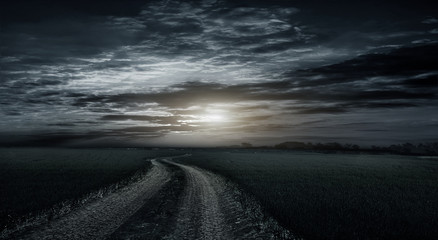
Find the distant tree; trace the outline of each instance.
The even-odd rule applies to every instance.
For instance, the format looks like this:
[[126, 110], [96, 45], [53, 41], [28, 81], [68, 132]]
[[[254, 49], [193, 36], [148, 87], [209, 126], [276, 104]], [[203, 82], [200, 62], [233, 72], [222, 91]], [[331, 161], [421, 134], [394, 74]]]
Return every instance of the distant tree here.
[[389, 146], [377, 146], [373, 145], [369, 148], [362, 148], [358, 145], [349, 143], [345, 144], [341, 144], [336, 142], [324, 143], [308, 143], [292, 141], [290, 142], [284, 142], [273, 146], [278, 149], [286, 149], [305, 150], [344, 151], [342, 150], [353, 151], [363, 151], [384, 152], [399, 154], [414, 155], [438, 155], [438, 142], [426, 143], [422, 143], [415, 145], [411, 143], [398, 144], [394, 144]]
[[327, 143], [326, 145], [326, 149], [331, 150], [339, 150], [343, 149], [342, 145], [336, 142], [331, 142], [333, 143]]
[[402, 146], [402, 152], [408, 154], [412, 152], [414, 148], [414, 145], [410, 143], [404, 143]]
[[324, 149], [325, 147], [322, 143], [318, 143], [314, 145], [315, 147], [315, 149]]
[[347, 150], [352, 149], [353, 144], [344, 144], [343, 148], [344, 146], [344, 150], [345, 148]]

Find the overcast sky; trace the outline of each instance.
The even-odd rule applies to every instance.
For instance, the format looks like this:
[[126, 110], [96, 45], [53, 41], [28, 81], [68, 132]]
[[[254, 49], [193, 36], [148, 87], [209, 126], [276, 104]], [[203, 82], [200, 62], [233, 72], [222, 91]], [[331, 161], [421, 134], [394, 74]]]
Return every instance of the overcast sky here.
[[284, 141], [337, 142], [375, 145], [405, 142], [429, 142], [438, 140], [438, 8], [434, 1], [251, 1], [223, 1], [219, 0], [187, 1], [15, 1], [1, 1], [0, 67], [0, 145], [124, 146], [214, 146], [250, 142], [256, 145], [272, 145]]

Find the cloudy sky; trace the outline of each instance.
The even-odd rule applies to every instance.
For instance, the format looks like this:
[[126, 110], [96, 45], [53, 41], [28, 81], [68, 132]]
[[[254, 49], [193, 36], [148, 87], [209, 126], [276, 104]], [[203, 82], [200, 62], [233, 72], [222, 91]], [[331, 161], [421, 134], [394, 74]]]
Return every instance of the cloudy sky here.
[[214, 0], [184, 1], [169, 0], [163, 1], [32, 1], [1, 1], [0, 67], [0, 145], [125, 146], [210, 146], [239, 144], [243, 142], [272, 145], [285, 141], [296, 141], [357, 143], [363, 145], [438, 141], [438, 14], [435, 1], [300, 1], [296, 0], [260, 1], [236, 1]]

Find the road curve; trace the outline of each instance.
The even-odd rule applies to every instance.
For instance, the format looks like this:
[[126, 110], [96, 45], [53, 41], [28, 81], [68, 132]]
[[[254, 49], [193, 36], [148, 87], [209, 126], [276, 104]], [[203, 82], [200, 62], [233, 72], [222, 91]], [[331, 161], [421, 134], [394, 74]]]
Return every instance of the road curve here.
[[88, 239], [92, 240], [104, 239], [204, 239], [296, 239], [289, 231], [284, 229], [272, 218], [264, 214], [259, 204], [251, 197], [247, 195], [231, 182], [222, 177], [200, 168], [183, 164], [183, 160], [176, 162], [176, 159], [191, 156], [187, 154], [182, 156], [168, 157], [152, 161], [153, 166], [146, 175], [138, 181], [127, 186], [98, 200], [87, 204], [53, 221], [26, 232], [14, 235], [13, 239], [55, 240], [60, 239]]
[[140, 181], [131, 184], [116, 192], [110, 194], [101, 199], [86, 205], [42, 227], [31, 232], [25, 236], [16, 239], [52, 240], [57, 239], [68, 239], [73, 240], [78, 239], [104, 239], [113, 232], [141, 207], [147, 199], [155, 195], [159, 190], [170, 178], [167, 169], [159, 162], [152, 160], [153, 167], [149, 171]]
[[176, 225], [173, 232], [162, 239], [201, 239], [205, 240], [218, 239], [295, 239], [293, 235], [288, 231], [284, 229], [272, 218], [264, 214], [260, 206], [256, 201], [239, 190], [235, 185], [221, 177], [206, 170], [176, 162], [170, 159], [162, 159], [163, 162], [177, 166], [183, 170], [186, 177], [186, 185], [179, 204]]
[[202, 170], [189, 166], [173, 162], [174, 161], [164, 160], [166, 162], [180, 167], [185, 173], [187, 183], [181, 200], [179, 213], [177, 217], [177, 223], [173, 235], [175, 239], [233, 239], [226, 226], [224, 214], [223, 214], [219, 205], [219, 200], [211, 178]]

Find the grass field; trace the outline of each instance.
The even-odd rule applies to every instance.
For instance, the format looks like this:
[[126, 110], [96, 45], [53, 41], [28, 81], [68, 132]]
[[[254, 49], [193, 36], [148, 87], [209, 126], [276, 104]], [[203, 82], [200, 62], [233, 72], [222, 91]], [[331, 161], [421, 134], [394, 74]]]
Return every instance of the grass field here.
[[[134, 149], [58, 149], [36, 148], [5, 148], [0, 150], [0, 222], [1, 226], [0, 231], [7, 226], [9, 227], [32, 217], [44, 215], [48, 218], [70, 208], [72, 204], [79, 204], [75, 201], [87, 199], [87, 194], [98, 191], [108, 191], [127, 181], [136, 173], [148, 170], [150, 163], [149, 158], [161, 156], [163, 152], [150, 150]], [[99, 192], [93, 196], [97, 197], [103, 192]]]
[[295, 234], [306, 239], [438, 239], [438, 159], [409, 156], [385, 155], [344, 154], [332, 154], [271, 150], [184, 150], [104, 149], [48, 149], [26, 148], [0, 148], [0, 223], [2, 228], [9, 227], [33, 216], [41, 216], [48, 218], [62, 211], [63, 203], [70, 207], [87, 198], [90, 193], [110, 191], [132, 180], [132, 177], [146, 171], [151, 165], [147, 159], [191, 153], [193, 155], [177, 160], [187, 164], [191, 164], [213, 171], [237, 183], [242, 189], [255, 197], [266, 211]]
[[278, 219], [281, 224], [306, 239], [438, 239], [438, 178], [438, 160], [392, 155], [327, 154], [281, 151], [215, 151], [193, 151], [193, 156], [179, 160], [185, 163], [197, 165], [227, 177], [236, 182], [248, 192], [254, 195], [268, 212]]

